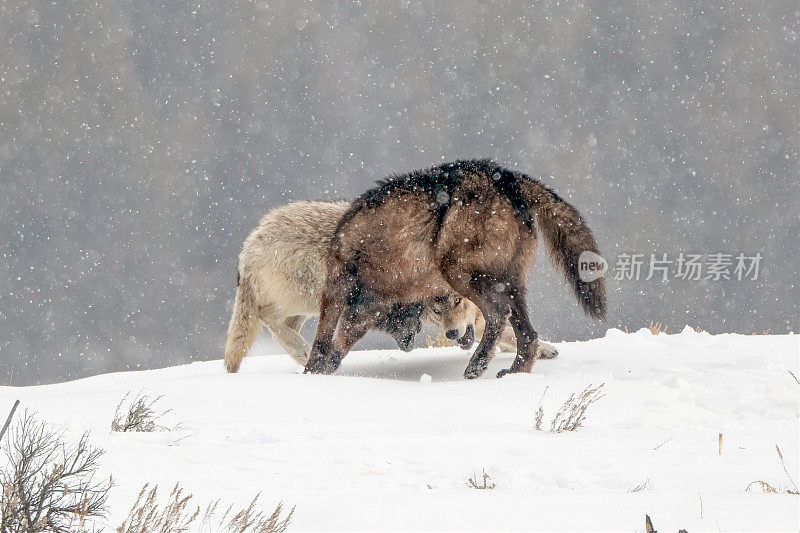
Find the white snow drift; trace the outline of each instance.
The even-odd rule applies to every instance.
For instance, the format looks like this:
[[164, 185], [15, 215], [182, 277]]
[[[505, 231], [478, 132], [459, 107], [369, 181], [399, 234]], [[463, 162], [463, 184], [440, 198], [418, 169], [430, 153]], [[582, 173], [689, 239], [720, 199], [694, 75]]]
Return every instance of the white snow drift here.
[[[19, 396], [22, 404], [75, 438], [90, 429], [92, 443], [107, 450], [103, 469], [114, 477], [108, 526], [121, 523], [144, 482], [159, 483], [165, 493], [178, 481], [202, 503], [216, 498], [244, 507], [258, 491], [265, 508], [282, 501], [297, 508], [290, 530], [520, 530], [643, 531], [646, 512], [660, 531], [759, 531], [798, 530], [799, 496], [744, 491], [749, 482], [762, 479], [779, 488], [792, 487], [774, 448], [778, 443], [793, 481], [798, 482], [799, 387], [788, 371], [798, 374], [798, 336], [709, 335], [686, 328], [681, 334], [653, 336], [646, 330], [630, 334], [611, 329], [603, 339], [557, 344], [561, 354], [557, 360], [537, 362], [532, 374], [493, 378], [496, 371], [509, 365], [511, 355], [497, 355], [483, 379], [466, 382], [461, 376], [469, 354], [457, 348], [419, 349], [409, 354], [396, 351], [352, 352], [334, 376], [304, 375], [287, 355], [265, 355], [263, 345], [255, 345], [239, 374], [226, 375], [220, 360], [157, 370], [103, 375], [63, 384], [22, 388], [0, 387], [0, 410]], [[164, 395], [158, 405], [172, 410], [165, 421], [183, 429], [157, 433], [111, 433], [110, 424], [116, 404], [127, 391]], [[570, 394], [604, 382], [605, 397], [589, 408], [584, 426], [572, 433], [547, 433], [551, 417]], [[468, 488], [466, 480], [484, 469], [496, 486], [492, 491]], [[534, 415], [545, 387], [543, 432], [534, 430]], [[718, 434], [723, 433], [722, 455], [718, 448]]]

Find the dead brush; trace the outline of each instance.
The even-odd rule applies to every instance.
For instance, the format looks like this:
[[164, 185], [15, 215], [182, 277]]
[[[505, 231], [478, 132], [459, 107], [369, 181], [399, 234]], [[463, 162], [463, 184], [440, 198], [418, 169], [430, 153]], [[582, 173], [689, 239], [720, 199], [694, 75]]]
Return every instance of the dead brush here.
[[792, 478], [789, 474], [788, 470], [785, 464], [783, 455], [777, 443], [775, 446], [777, 454], [783, 469], [792, 487], [777, 488], [765, 481], [761, 480], [752, 481], [746, 486], [744, 490], [749, 492], [754, 487], [761, 488], [762, 492], [773, 494], [783, 493], [795, 495], [800, 495], [800, 491]]
[[456, 346], [456, 343], [450, 340], [444, 335], [441, 333], [437, 333], [434, 339], [431, 335], [427, 335], [426, 342], [426, 348], [430, 348], [434, 347], [438, 348], [447, 347], [451, 347]]
[[117, 533], [154, 533], [181, 532], [188, 531], [191, 525], [197, 518], [200, 512], [199, 506], [193, 511], [188, 505], [192, 495], [184, 495], [182, 490], [177, 483], [168, 496], [167, 503], [160, 507], [156, 501], [158, 490], [157, 485], [148, 490], [149, 484], [145, 484], [140, 491], [127, 519], [117, 529]]
[[491, 477], [482, 468], [482, 480], [480, 483], [476, 480], [474, 475], [468, 479], [467, 484], [468, 487], [479, 490], [490, 490], [496, 488], [496, 483], [492, 482], [490, 484]]
[[668, 327], [660, 322], [655, 322], [651, 321], [648, 327], [652, 335], [657, 335], [660, 333], [667, 333]]
[[762, 492], [767, 493], [774, 493], [776, 494], [782, 492], [768, 483], [762, 480], [757, 480], [751, 482], [746, 486], [744, 490], [749, 492], [754, 486], [761, 488]]
[[[600, 385], [593, 388], [591, 384], [584, 389], [581, 393], [573, 393], [564, 403], [557, 412], [551, 422], [550, 429], [550, 433], [559, 433], [567, 431], [574, 431], [581, 427], [585, 418], [589, 406], [604, 396], [601, 391], [604, 386], [604, 382]], [[534, 427], [537, 430], [541, 430], [544, 414], [542, 403], [547, 389], [546, 387], [540, 400], [540, 404], [535, 414]]]
[[88, 434], [84, 434], [76, 444], [70, 445], [46, 423], [35, 419], [33, 414], [27, 412], [14, 428], [9, 431], [3, 445], [6, 461], [0, 473], [0, 531], [7, 533], [15, 532], [34, 533], [44, 532], [71, 533], [88, 531], [88, 525], [93, 519], [105, 516], [107, 496], [113, 481], [97, 481], [96, 476], [103, 451], [88, 444]]
[[123, 398], [116, 407], [113, 419], [111, 423], [111, 430], [115, 432], [142, 432], [171, 431], [171, 428], [159, 424], [157, 421], [172, 410], [158, 411], [153, 407], [163, 396], [152, 398], [140, 392], [127, 405], [126, 402], [130, 395], [130, 391]]
[[285, 518], [281, 518], [283, 511], [283, 503], [279, 503], [271, 514], [267, 515], [262, 511], [255, 509], [259, 495], [257, 495], [246, 508], [233, 515], [230, 519], [232, 506], [230, 506], [218, 520], [211, 519], [205, 522], [213, 528], [208, 531], [224, 531], [228, 533], [282, 533], [286, 531], [294, 512], [294, 506]]
[[165, 505], [161, 506], [157, 503], [157, 485], [150, 488], [147, 483], [142, 488], [125, 522], [116, 529], [116, 533], [178, 533], [190, 531], [207, 531], [233, 533], [282, 533], [286, 531], [294, 512], [294, 508], [282, 519], [283, 507], [281, 502], [269, 516], [256, 508], [259, 495], [254, 498], [246, 508], [234, 513], [232, 504], [219, 516], [219, 500], [210, 503], [201, 515], [201, 508], [190, 504], [193, 495], [185, 493], [178, 483], [172, 489]]

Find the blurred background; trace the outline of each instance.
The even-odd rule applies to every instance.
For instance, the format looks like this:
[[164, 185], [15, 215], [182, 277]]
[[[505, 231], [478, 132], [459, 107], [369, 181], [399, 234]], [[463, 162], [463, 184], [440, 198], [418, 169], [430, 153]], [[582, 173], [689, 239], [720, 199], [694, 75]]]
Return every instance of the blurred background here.
[[[658, 320], [677, 333], [686, 323], [712, 332], [781, 333], [798, 329], [800, 205], [798, 161], [800, 10], [796, 2], [529, 2], [447, 1], [423, 4], [382, 0], [368, 2], [252, 1], [201, 2], [125, 0], [73, 2], [8, 1], [0, 7], [0, 385], [48, 383], [109, 371], [150, 368], [221, 357], [235, 286], [235, 264], [242, 241], [267, 209], [294, 199], [351, 199], [384, 176], [459, 158], [494, 157], [507, 166], [539, 177], [582, 211], [612, 267], [618, 254], [743, 252], [763, 254], [758, 281], [609, 280], [610, 317], [606, 323], [590, 323], [540, 251], [539, 265], [530, 275], [532, 322], [547, 340], [562, 341], [602, 336], [609, 326], [636, 329]], [[358, 347], [391, 347], [389, 338], [374, 333]], [[303, 335], [313, 339], [314, 323], [307, 324]]]

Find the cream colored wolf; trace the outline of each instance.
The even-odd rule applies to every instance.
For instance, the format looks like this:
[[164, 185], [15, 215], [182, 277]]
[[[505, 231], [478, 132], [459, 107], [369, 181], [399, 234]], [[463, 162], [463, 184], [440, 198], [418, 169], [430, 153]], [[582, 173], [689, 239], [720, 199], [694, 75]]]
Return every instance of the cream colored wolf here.
[[[348, 202], [298, 201], [273, 209], [263, 216], [257, 228], [245, 239], [238, 263], [236, 296], [225, 347], [225, 367], [230, 372], [236, 372], [263, 324], [269, 329], [273, 337], [299, 365], [306, 366], [311, 347], [298, 332], [308, 317], [319, 313], [321, 293], [325, 280], [327, 256], [333, 234], [340, 219], [350, 206]], [[415, 315], [413, 306], [406, 306], [390, 324], [377, 325], [395, 337], [401, 349], [410, 349], [414, 334], [418, 332], [420, 319], [443, 329], [449, 339], [457, 340], [464, 349], [472, 344], [472, 326], [479, 339], [483, 331], [483, 318], [476, 306], [452, 292], [421, 303]], [[500, 350], [514, 351], [516, 347], [512, 329], [506, 326]], [[555, 348], [543, 343], [541, 358], [552, 358], [558, 354]]]

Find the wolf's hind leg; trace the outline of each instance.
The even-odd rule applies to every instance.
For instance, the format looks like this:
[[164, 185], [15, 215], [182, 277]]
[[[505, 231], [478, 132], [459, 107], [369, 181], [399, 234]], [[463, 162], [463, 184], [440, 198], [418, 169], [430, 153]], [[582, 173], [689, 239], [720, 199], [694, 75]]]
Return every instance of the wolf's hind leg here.
[[495, 281], [484, 275], [472, 276], [464, 272], [460, 272], [456, 269], [448, 270], [442, 269], [445, 278], [454, 290], [477, 305], [484, 318], [484, 328], [481, 340], [474, 352], [464, 373], [464, 378], [471, 379], [479, 377], [485, 371], [492, 356], [498, 338], [508, 312], [507, 296], [494, 290]]
[[310, 352], [310, 346], [302, 337], [299, 332], [300, 328], [305, 321], [305, 317], [301, 316], [294, 316], [283, 319], [271, 319], [264, 317], [262, 319], [274, 338], [299, 365], [304, 366], [307, 364]]
[[530, 323], [525, 302], [525, 290], [520, 286], [509, 286], [506, 292], [511, 296], [510, 300], [511, 312], [510, 321], [514, 330], [517, 341], [517, 355], [510, 368], [502, 370], [496, 376], [501, 377], [508, 373], [529, 372], [538, 354], [537, 346], [538, 342], [538, 335]]

